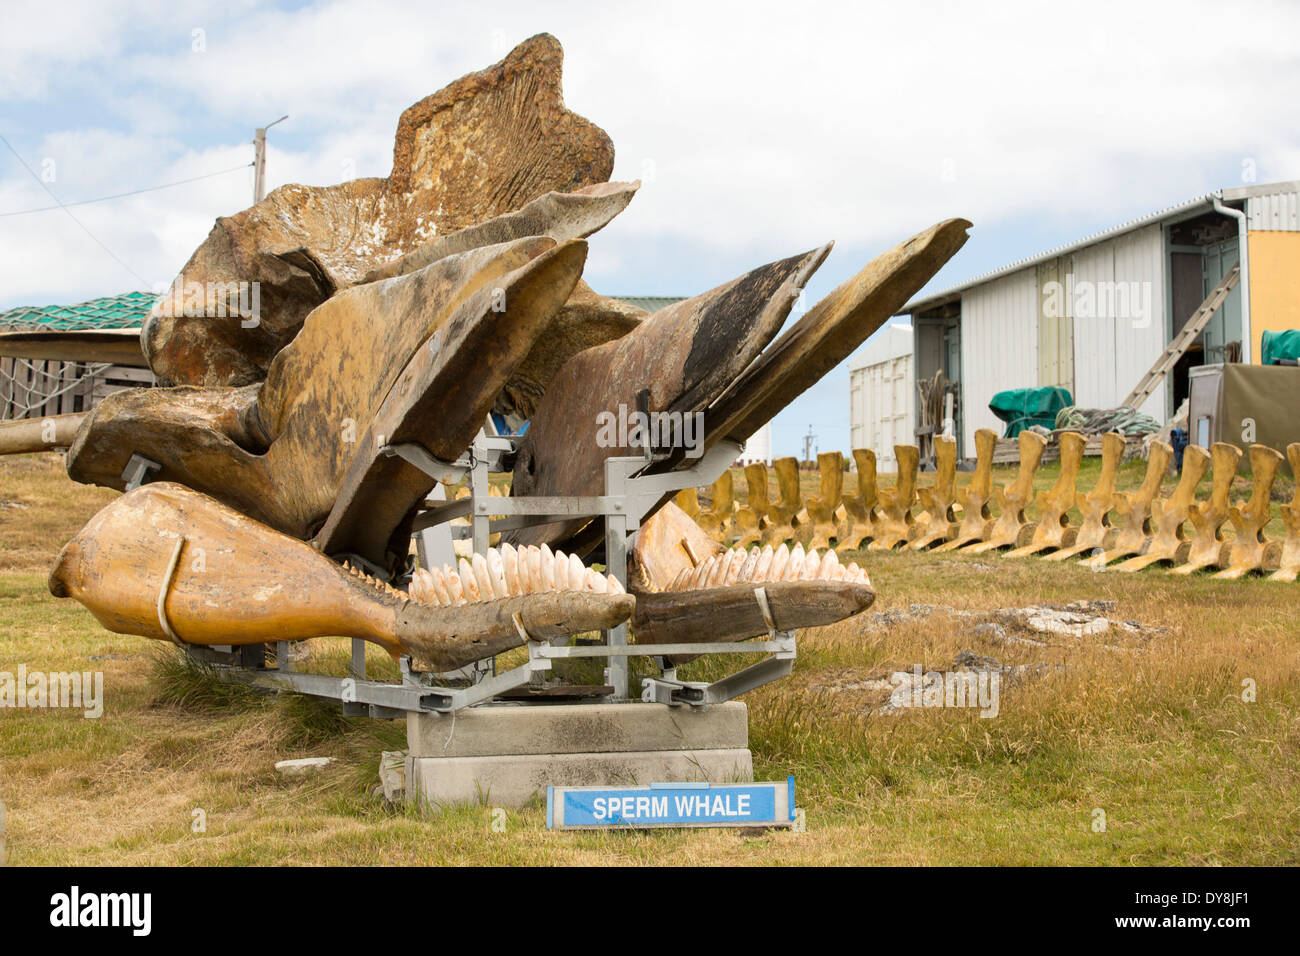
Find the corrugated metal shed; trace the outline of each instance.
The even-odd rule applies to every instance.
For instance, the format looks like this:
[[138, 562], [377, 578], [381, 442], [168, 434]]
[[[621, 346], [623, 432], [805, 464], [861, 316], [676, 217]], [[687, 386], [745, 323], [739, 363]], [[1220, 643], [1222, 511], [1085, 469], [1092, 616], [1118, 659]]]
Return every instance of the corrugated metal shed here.
[[963, 295], [961, 320], [962, 426], [965, 449], [975, 449], [974, 434], [978, 428], [992, 428], [1001, 434], [1004, 425], [987, 406], [993, 394], [1006, 389], [1037, 386], [1038, 382], [1038, 289], [1036, 268], [1028, 267], [971, 289]]
[[[1166, 341], [1164, 256], [1162, 228], [1158, 223], [1076, 253], [1073, 258], [1074, 284], [1090, 283], [1094, 293], [1094, 305], [1083, 315], [1076, 305], [1073, 320], [1075, 359], [1075, 403], [1085, 408], [1110, 408], [1120, 403], [1162, 352]], [[1161, 421], [1165, 415], [1165, 379], [1140, 409]]]
[[915, 444], [915, 411], [916, 395], [913, 360], [913, 329], [910, 325], [892, 324], [879, 332], [855, 355], [850, 364], [850, 442], [852, 448], [866, 448], [875, 451], [878, 467], [887, 471], [896, 467], [895, 444]]
[[1212, 208], [1213, 199], [1221, 194], [1211, 193], [1160, 210], [1033, 256], [1015, 261], [1003, 267], [983, 274], [939, 292], [918, 297], [907, 303], [896, 315], [910, 315], [956, 299], [966, 290], [990, 281], [1077, 251], [1087, 247], [1141, 228], [1153, 223], [1165, 223], [1194, 215], [1205, 209]]
[[1295, 232], [1300, 231], [1300, 181], [1295, 181], [1224, 190], [1224, 198], [1232, 200], [1244, 199], [1249, 230], [1254, 231], [1278, 231]]

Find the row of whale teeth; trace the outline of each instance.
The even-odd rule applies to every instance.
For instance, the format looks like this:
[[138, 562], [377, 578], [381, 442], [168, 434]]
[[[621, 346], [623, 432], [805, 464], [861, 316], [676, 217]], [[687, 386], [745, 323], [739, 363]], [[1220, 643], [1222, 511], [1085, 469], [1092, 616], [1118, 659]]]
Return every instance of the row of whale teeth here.
[[402, 593], [386, 582], [378, 579], [345, 561], [341, 567], [351, 575], [381, 591], [397, 597], [404, 597]]
[[828, 548], [822, 556], [814, 548], [805, 553], [801, 544], [796, 544], [793, 550], [782, 544], [775, 550], [769, 545], [761, 549], [754, 547], [748, 553], [738, 547], [710, 557], [695, 568], [681, 571], [669, 587], [668, 591], [677, 591], [726, 586], [735, 584], [789, 581], [843, 581], [870, 585], [867, 573], [855, 563], [842, 566], [835, 551]]
[[414, 600], [436, 606], [456, 606], [474, 602], [552, 591], [581, 591], [597, 593], [622, 593], [625, 588], [611, 575], [604, 575], [585, 566], [577, 556], [551, 551], [547, 545], [515, 548], [508, 543], [498, 548], [490, 548], [486, 555], [475, 553], [469, 559], [460, 558], [456, 569], [449, 565], [438, 568], [415, 570], [408, 592]]

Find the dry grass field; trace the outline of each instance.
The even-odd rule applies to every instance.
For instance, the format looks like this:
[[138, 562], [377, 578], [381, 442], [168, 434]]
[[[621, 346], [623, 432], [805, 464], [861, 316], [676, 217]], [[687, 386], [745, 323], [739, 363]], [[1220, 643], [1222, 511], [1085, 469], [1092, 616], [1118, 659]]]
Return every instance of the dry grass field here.
[[[177, 670], [170, 646], [104, 632], [79, 604], [49, 596], [44, 577], [57, 550], [113, 493], [72, 484], [56, 454], [0, 459], [0, 670], [101, 671], [105, 682], [105, 711], [98, 720], [64, 709], [0, 709], [0, 784], [10, 864], [815, 864], [1297, 864], [1300, 853], [1300, 585], [1175, 577], [1156, 570], [1134, 576], [993, 555], [861, 554], [880, 596], [861, 618], [801, 635], [794, 675], [747, 696], [757, 778], [796, 776], [808, 832], [672, 831], [550, 834], [540, 808], [508, 812], [506, 832], [492, 832], [490, 807], [467, 807], [436, 815], [391, 808], [373, 794], [380, 751], [404, 747], [402, 723], [345, 719], [310, 700], [226, 691]], [[878, 677], [914, 666], [943, 670], [967, 650], [1018, 669], [1002, 685], [998, 715], [985, 719], [972, 709], [911, 709], [882, 714]], [[1144, 626], [1085, 637], [1029, 634], [990, 613], [998, 609], [1078, 600], [1114, 602], [1107, 616]], [[310, 754], [339, 758], [325, 773], [295, 783], [276, 776], [275, 761]], [[345, 642], [315, 641], [323, 662], [341, 662]], [[694, 678], [737, 666], [716, 658], [691, 665]], [[1126, 465], [1122, 488], [1140, 482], [1144, 463]], [[1054, 481], [1054, 465], [1040, 475], [1044, 487]]]

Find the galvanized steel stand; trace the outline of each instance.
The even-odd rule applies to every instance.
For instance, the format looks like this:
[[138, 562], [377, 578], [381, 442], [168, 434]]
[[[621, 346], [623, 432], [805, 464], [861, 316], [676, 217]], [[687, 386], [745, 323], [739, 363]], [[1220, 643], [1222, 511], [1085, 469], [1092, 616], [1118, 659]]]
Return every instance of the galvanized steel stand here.
[[[443, 675], [413, 672], [409, 657], [401, 660], [401, 684], [366, 679], [365, 641], [353, 638], [348, 678], [297, 671], [289, 642], [276, 642], [276, 668], [265, 667], [265, 645], [186, 646], [190, 657], [217, 667], [221, 675], [247, 683], [340, 700], [346, 714], [395, 719], [409, 713], [453, 713], [545, 678], [555, 660], [606, 658], [605, 682], [613, 688], [613, 701], [629, 701], [629, 657], [655, 657], [662, 676], [643, 679], [640, 701], [699, 707], [721, 703], [790, 673], [796, 654], [794, 634], [776, 627], [762, 587], [754, 592], [770, 631], [767, 640], [630, 646], [626, 622], [604, 632], [604, 644], [571, 646], [536, 639], [520, 629], [528, 655], [526, 662], [498, 675], [491, 659]], [[490, 426], [478, 435], [466, 455], [454, 462], [441, 462], [414, 443], [383, 447], [383, 452], [406, 460], [444, 486], [469, 478], [470, 497], [452, 501], [429, 499], [412, 526], [420, 562], [425, 567], [450, 560], [451, 521], [469, 518], [468, 536], [476, 553], [486, 553], [492, 533], [583, 518], [604, 519], [606, 568], [626, 589], [629, 540], [658, 502], [682, 489], [712, 484], [743, 450], [737, 442], [721, 441], [710, 449], [690, 468], [655, 474], [643, 473], [656, 459], [651, 453], [606, 459], [604, 496], [491, 497], [489, 474], [509, 470], [504, 466], [516, 449], [516, 437], [489, 434]], [[663, 658], [705, 654], [751, 654], [771, 656], [713, 683], [680, 681]], [[151, 463], [134, 455], [129, 471], [134, 484], [147, 479]], [[345, 556], [374, 575], [387, 578], [382, 569], [352, 556]]]

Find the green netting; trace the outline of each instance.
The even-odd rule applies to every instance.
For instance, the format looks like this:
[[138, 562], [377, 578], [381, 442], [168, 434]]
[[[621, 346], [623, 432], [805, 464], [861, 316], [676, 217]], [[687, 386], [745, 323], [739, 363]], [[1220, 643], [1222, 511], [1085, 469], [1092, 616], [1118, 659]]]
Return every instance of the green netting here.
[[1071, 393], [1066, 389], [1058, 387], [1009, 389], [995, 394], [989, 404], [989, 408], [1002, 421], [1008, 424], [1003, 438], [1014, 438], [1022, 431], [1033, 426], [1039, 426], [1049, 429], [1054, 428], [1057, 414], [1061, 409], [1073, 404]]
[[1300, 360], [1300, 330], [1293, 329], [1281, 331], [1264, 331], [1262, 335], [1262, 348], [1261, 365], [1273, 365], [1277, 359]]
[[129, 292], [121, 295], [101, 298], [73, 305], [37, 307], [21, 307], [0, 312], [0, 331], [65, 330], [88, 330], [138, 327], [142, 324], [158, 298], [157, 294], [141, 292]]

